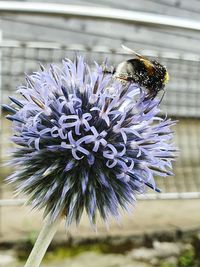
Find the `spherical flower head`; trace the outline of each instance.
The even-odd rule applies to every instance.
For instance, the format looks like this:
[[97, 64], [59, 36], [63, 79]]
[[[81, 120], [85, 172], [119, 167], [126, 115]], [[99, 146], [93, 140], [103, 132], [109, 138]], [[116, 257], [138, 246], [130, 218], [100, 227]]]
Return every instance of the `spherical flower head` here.
[[11, 140], [18, 145], [14, 152], [11, 163], [18, 168], [7, 180], [12, 183], [16, 183], [17, 191], [27, 194], [33, 207], [45, 208], [45, 215], [49, 214], [53, 220], [62, 215], [66, 215], [67, 225], [74, 221], [79, 222], [83, 211], [85, 209], [92, 224], [96, 224], [96, 216], [98, 212], [105, 221], [111, 216], [118, 217], [120, 208], [128, 209], [129, 205], [134, 203], [138, 193], [144, 193], [146, 188], [150, 187], [158, 192], [154, 180], [155, 175], [165, 176], [170, 175], [171, 162], [174, 158], [174, 148], [171, 142], [172, 134], [170, 127], [173, 123], [171, 120], [163, 119], [158, 116], [159, 108], [159, 99], [150, 99], [146, 96], [147, 92], [140, 88], [135, 84], [122, 84], [111, 76], [103, 72], [103, 68], [95, 63], [93, 70], [88, 66], [83, 57], [78, 56], [74, 62], [67, 59], [62, 61], [62, 68], [52, 64], [48, 70], [41, 66], [41, 71], [26, 77], [27, 85], [19, 87], [18, 91], [24, 98], [20, 100], [10, 97], [13, 103], [9, 106], [3, 105], [11, 114], [6, 117], [13, 122], [14, 135]]

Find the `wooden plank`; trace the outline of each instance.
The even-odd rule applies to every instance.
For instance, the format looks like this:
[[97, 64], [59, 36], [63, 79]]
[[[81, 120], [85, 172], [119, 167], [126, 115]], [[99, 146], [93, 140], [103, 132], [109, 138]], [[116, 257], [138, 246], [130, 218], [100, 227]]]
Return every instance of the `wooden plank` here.
[[[112, 46], [114, 48], [118, 48], [121, 43], [125, 43], [129, 46], [135, 49], [144, 49], [169, 50], [184, 51], [200, 53], [200, 48], [199, 44], [200, 38], [199, 34], [188, 31], [180, 31], [174, 29], [170, 31], [166, 29], [152, 27], [148, 27], [126, 24], [88, 20], [73, 19], [65, 20], [54, 19], [53, 22], [49, 19], [46, 20], [33, 17], [31, 21], [30, 17], [17, 16], [16, 18], [8, 17], [3, 21], [2, 25], [5, 39], [12, 39], [40, 41], [50, 41], [59, 42], [65, 44], [66, 42], [71, 43], [86, 43], [90, 45], [98, 44]], [[190, 45], [188, 45], [188, 38], [190, 41]]]
[[[138, 0], [130, 1], [110, 0], [68, 0], [66, 4], [79, 4], [97, 6], [108, 7], [112, 7], [124, 9], [142, 11], [161, 14], [169, 15], [188, 18], [199, 19], [200, 4], [199, 1], [195, 0], [189, 0], [191, 1], [183, 0], [179, 1], [175, 0]], [[66, 3], [66, 1], [64, 0], [59, 0], [55, 3]], [[42, 2], [49, 2], [54, 3], [56, 2], [53, 0], [46, 0]], [[26, 2], [35, 2], [30, 0], [29, 0]]]

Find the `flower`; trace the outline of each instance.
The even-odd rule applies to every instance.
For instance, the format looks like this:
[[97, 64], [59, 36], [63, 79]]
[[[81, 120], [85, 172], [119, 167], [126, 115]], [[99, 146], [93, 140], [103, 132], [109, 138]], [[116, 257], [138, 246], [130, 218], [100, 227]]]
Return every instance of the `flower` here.
[[18, 91], [23, 97], [22, 101], [11, 97], [12, 105], [3, 105], [11, 114], [6, 117], [13, 122], [14, 135], [11, 140], [19, 146], [14, 150], [11, 164], [17, 166], [17, 170], [7, 179], [11, 183], [16, 183], [17, 191], [27, 194], [33, 207], [45, 208], [45, 215], [50, 214], [53, 221], [64, 213], [68, 225], [74, 221], [79, 222], [83, 211], [85, 209], [92, 224], [96, 223], [97, 210], [105, 222], [111, 216], [119, 217], [119, 208], [128, 209], [129, 205], [135, 202], [137, 193], [145, 193], [146, 186], [159, 192], [154, 181], [154, 175], [164, 176], [171, 175], [171, 163], [174, 158], [174, 147], [171, 141], [173, 135], [170, 127], [175, 123], [169, 119], [159, 117], [159, 99], [148, 99], [144, 90], [135, 84], [122, 84], [109, 75], [104, 73], [102, 67], [96, 64], [93, 70], [88, 66], [83, 57], [78, 56], [74, 62], [67, 59], [62, 61], [62, 68], [52, 64], [47, 71], [42, 65], [40, 71], [26, 77], [27, 85], [19, 87]]

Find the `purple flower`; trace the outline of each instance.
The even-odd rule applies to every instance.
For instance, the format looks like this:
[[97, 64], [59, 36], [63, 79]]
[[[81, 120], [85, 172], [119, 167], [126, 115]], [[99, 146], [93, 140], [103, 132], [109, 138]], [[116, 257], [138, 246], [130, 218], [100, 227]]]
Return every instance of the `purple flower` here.
[[104, 74], [101, 66], [97, 65], [92, 71], [82, 57], [77, 57], [75, 62], [65, 59], [61, 68], [53, 65], [47, 70], [41, 67], [42, 71], [26, 77], [27, 84], [19, 88], [18, 92], [23, 96], [23, 101], [10, 97], [13, 103], [9, 106], [3, 105], [11, 114], [6, 117], [13, 122], [14, 135], [12, 139], [19, 147], [15, 149], [11, 164], [17, 166], [17, 170], [7, 180], [16, 183], [17, 190], [28, 195], [33, 207], [45, 208], [45, 215], [50, 214], [53, 220], [62, 214], [66, 215], [67, 224], [71, 224], [74, 221], [79, 222], [83, 211], [85, 209], [92, 224], [95, 224], [97, 211], [105, 221], [111, 216], [119, 217], [119, 208], [128, 209], [129, 205], [134, 203], [137, 193], [144, 193], [147, 186], [159, 192], [154, 181], [154, 175], [164, 176], [171, 175], [171, 162], [174, 158], [175, 149], [171, 141], [173, 136], [170, 126], [175, 123], [168, 119], [163, 119], [158, 116], [159, 110], [159, 99], [148, 99], [144, 90], [135, 84], [124, 85], [113, 79], [111, 75]]

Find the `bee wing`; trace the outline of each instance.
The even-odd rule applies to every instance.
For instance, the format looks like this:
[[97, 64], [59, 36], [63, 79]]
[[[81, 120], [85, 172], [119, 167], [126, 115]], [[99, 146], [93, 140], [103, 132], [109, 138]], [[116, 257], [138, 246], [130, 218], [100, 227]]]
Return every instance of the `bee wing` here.
[[152, 75], [154, 73], [155, 69], [154, 65], [150, 60], [136, 52], [127, 47], [122, 44], [121, 47], [129, 53], [132, 54], [136, 55], [144, 64], [145, 65], [149, 75]]
[[122, 44], [121, 43], [121, 47], [126, 51], [131, 54], [133, 54], [140, 58], [145, 58], [143, 56], [138, 53], [127, 47]]

